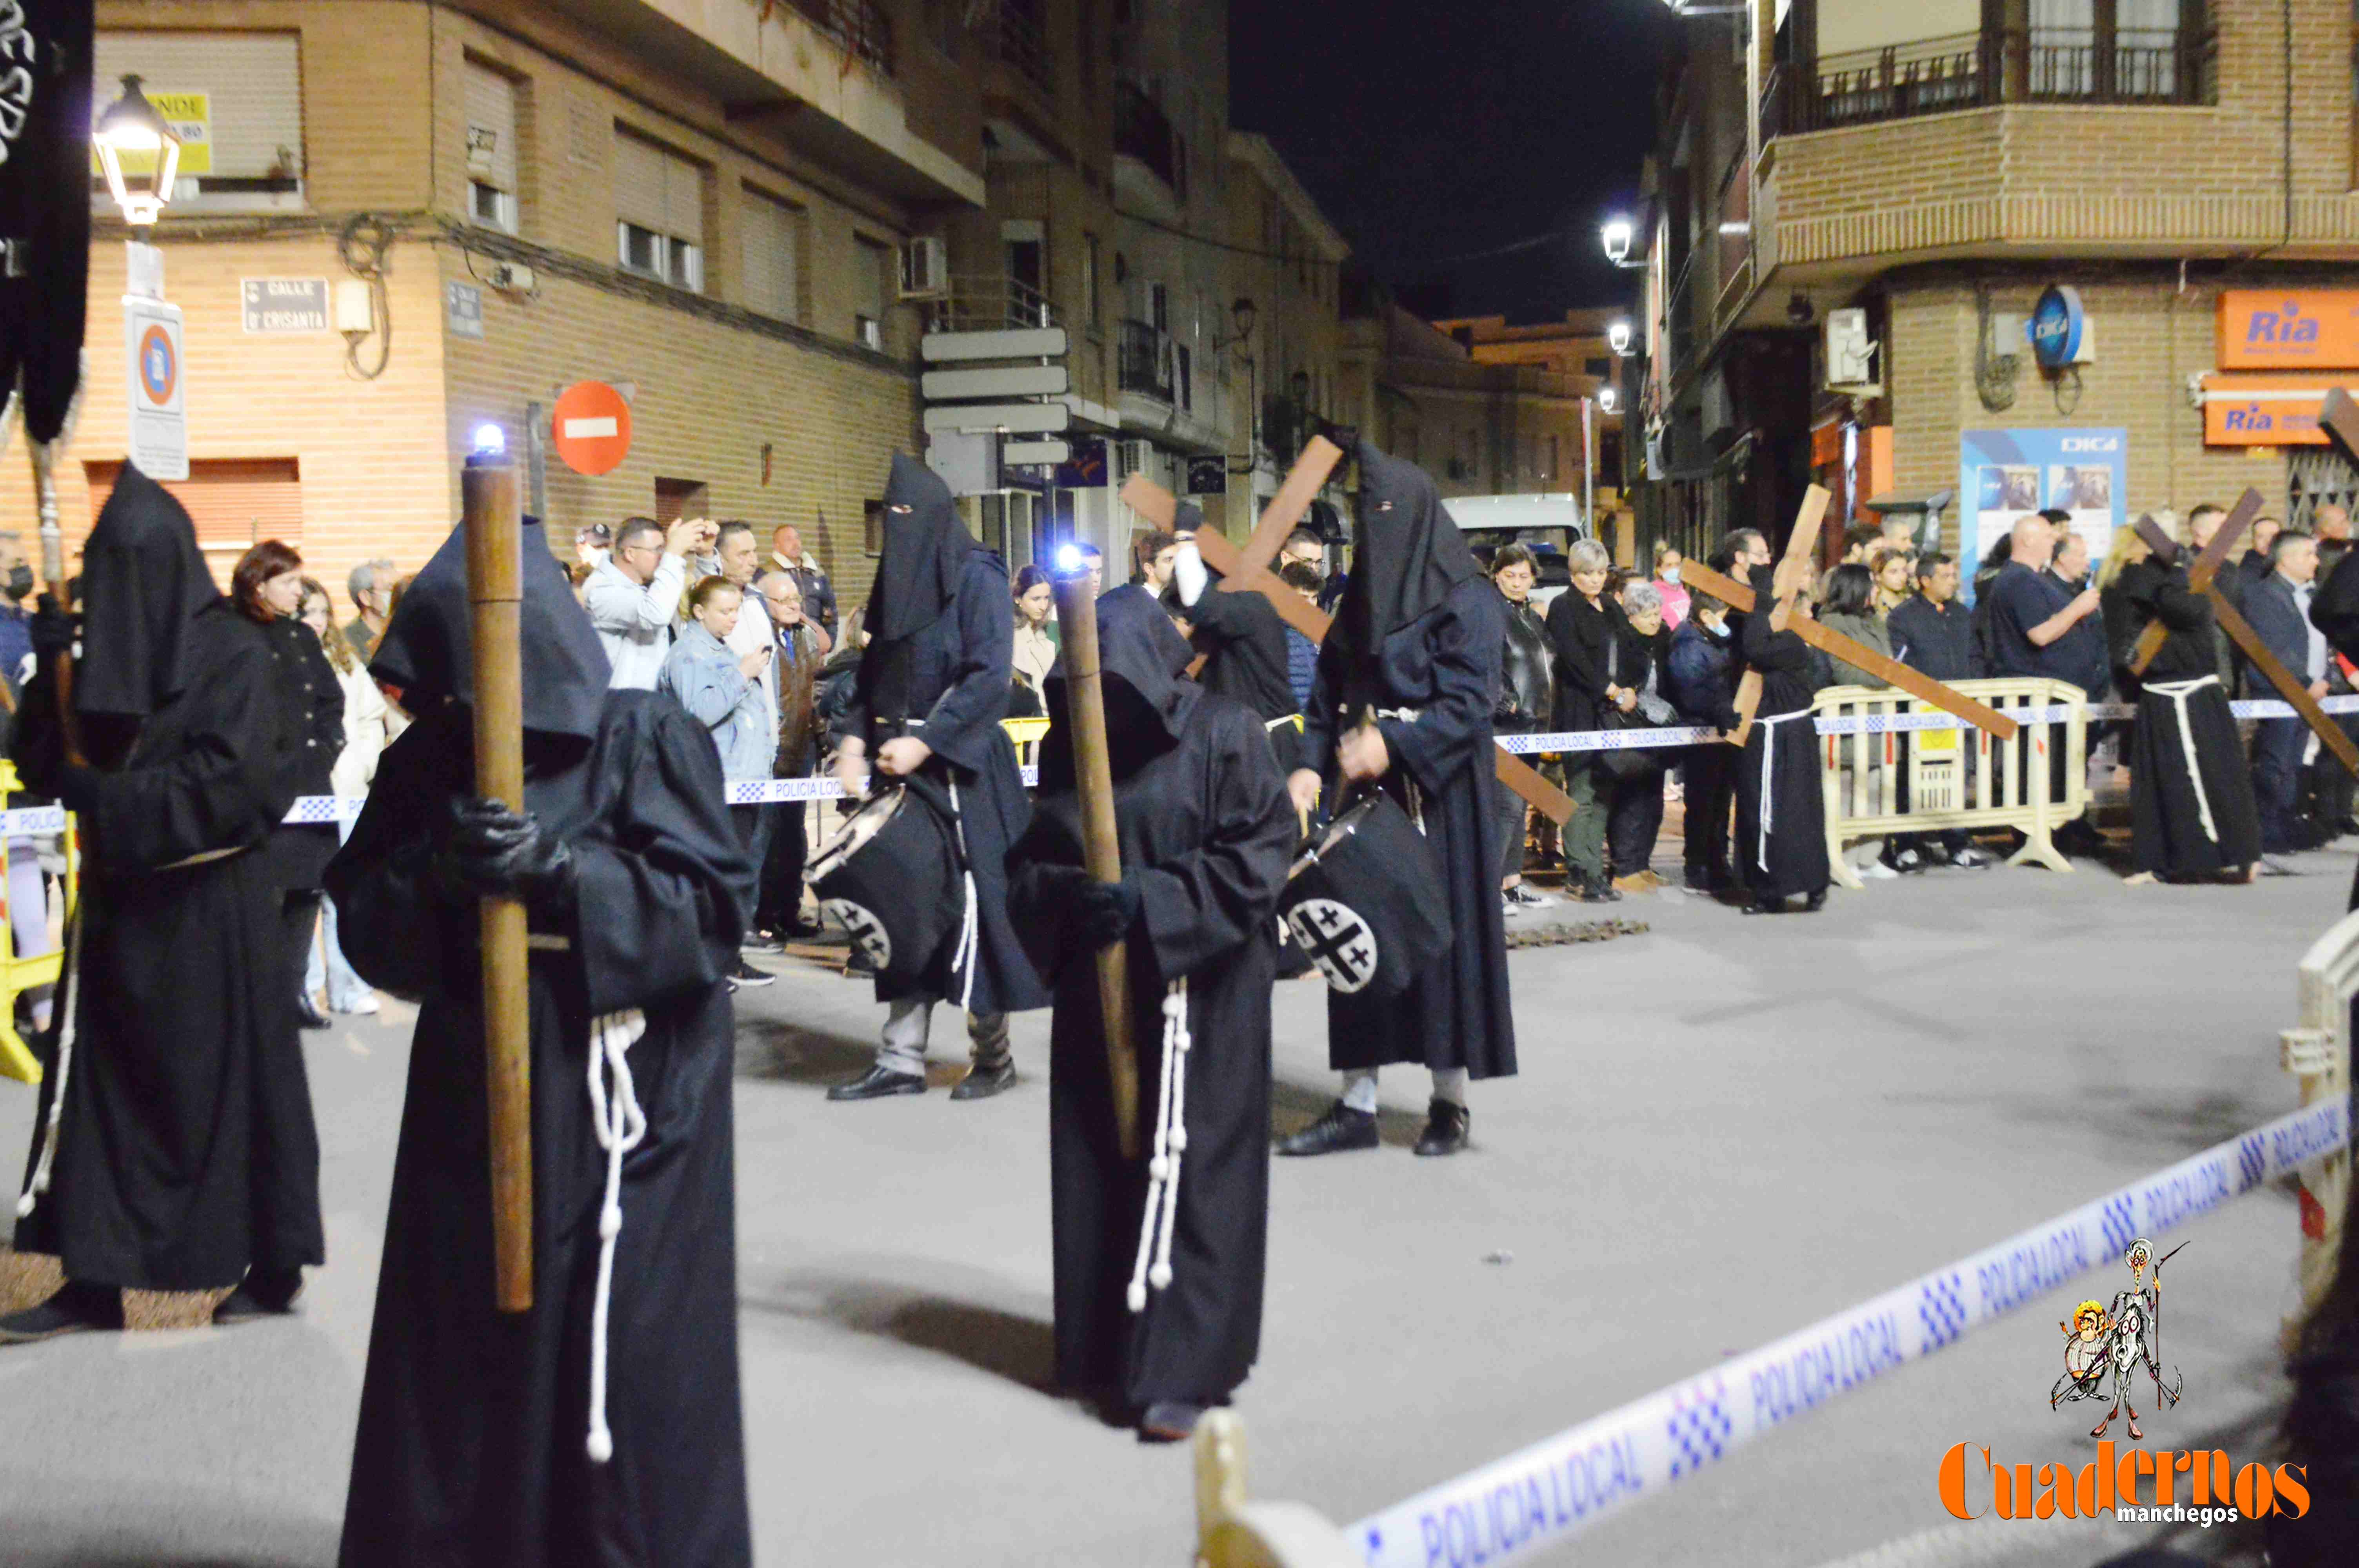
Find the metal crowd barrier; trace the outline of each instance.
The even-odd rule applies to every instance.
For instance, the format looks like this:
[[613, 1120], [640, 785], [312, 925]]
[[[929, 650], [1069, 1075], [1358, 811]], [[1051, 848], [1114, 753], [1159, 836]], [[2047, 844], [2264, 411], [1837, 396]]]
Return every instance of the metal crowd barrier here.
[[1339, 1528], [1303, 1505], [1245, 1500], [1242, 1426], [1234, 1411], [1212, 1411], [1197, 1435], [1200, 1568], [1421, 1568], [1439, 1563], [1499, 1568], [1563, 1544], [1628, 1503], [1694, 1482], [1733, 1451], [2023, 1308], [2091, 1271], [2114, 1268], [2131, 1238], [2158, 1236], [2285, 1176], [2298, 1179], [2305, 1195], [2301, 1270], [2307, 1300], [2314, 1303], [2333, 1264], [2333, 1237], [2310, 1217], [2321, 1204], [2340, 1217], [2350, 1145], [2348, 1009], [2359, 981], [2359, 914], [2343, 918], [2302, 958], [2299, 972], [2301, 1024], [2282, 1036], [2287, 1066], [2301, 1075], [2304, 1107], [1777, 1340]]
[[[36, 1085], [41, 1076], [38, 1062], [14, 1023], [16, 997], [33, 987], [56, 984], [61, 975], [62, 947], [36, 955], [21, 956], [16, 953], [9, 905], [7, 872], [15, 856], [33, 851], [25, 840], [46, 834], [61, 834], [66, 868], [62, 880], [65, 913], [70, 920], [78, 889], [79, 850], [72, 823], [60, 807], [8, 810], [0, 814], [0, 931], [5, 934], [7, 957], [0, 960], [0, 1076]], [[12, 763], [0, 758], [0, 801], [22, 792], [22, 784]]]

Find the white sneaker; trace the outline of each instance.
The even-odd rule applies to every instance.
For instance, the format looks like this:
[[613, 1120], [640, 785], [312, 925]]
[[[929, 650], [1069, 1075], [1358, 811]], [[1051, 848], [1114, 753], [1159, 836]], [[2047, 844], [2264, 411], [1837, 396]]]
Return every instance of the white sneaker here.
[[374, 991], [364, 995], [354, 1005], [333, 1010], [341, 1013], [358, 1016], [374, 1015], [381, 1011], [381, 1002]]
[[1879, 860], [1872, 860], [1854, 869], [1864, 880], [1897, 880], [1901, 873]]
[[1548, 907], [1558, 902], [1555, 897], [1539, 892], [1526, 883], [1519, 883], [1515, 887], [1506, 890], [1502, 896], [1507, 903], [1532, 908]]

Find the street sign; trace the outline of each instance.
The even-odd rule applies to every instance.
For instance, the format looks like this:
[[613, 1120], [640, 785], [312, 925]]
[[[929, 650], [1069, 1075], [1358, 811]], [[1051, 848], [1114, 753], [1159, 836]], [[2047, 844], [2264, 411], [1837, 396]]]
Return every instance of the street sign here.
[[182, 348], [182, 315], [179, 308], [153, 298], [125, 297], [125, 306], [128, 408], [126, 456], [140, 471], [158, 481], [184, 481], [189, 475]]
[[920, 338], [921, 356], [928, 362], [1014, 359], [1059, 358], [1068, 351], [1067, 333], [1061, 327], [958, 332], [931, 332]]
[[1188, 460], [1186, 491], [1190, 496], [1224, 494], [1227, 487], [1227, 459], [1221, 457], [1192, 457]]
[[621, 464], [629, 450], [632, 429], [630, 407], [617, 390], [602, 382], [580, 382], [567, 388], [557, 400], [552, 416], [552, 445], [558, 456], [573, 470], [588, 476], [603, 475]]
[[1021, 403], [995, 405], [947, 405], [926, 408], [923, 427], [929, 434], [959, 430], [999, 430], [1026, 433], [1047, 433], [1065, 430], [1070, 426], [1071, 410], [1064, 403]]
[[330, 325], [330, 288], [326, 277], [241, 279], [243, 329], [248, 334], [298, 334], [326, 333]]
[[1009, 441], [1002, 444], [1000, 451], [1003, 465], [1062, 465], [1071, 459], [1071, 445], [1060, 438], [1034, 441]]
[[452, 281], [445, 285], [446, 329], [452, 337], [480, 340], [484, 337], [481, 289], [473, 285]]
[[921, 378], [921, 393], [929, 402], [966, 398], [998, 398], [1043, 395], [1061, 395], [1069, 390], [1069, 373], [1060, 365], [1017, 365], [991, 368], [926, 372]]

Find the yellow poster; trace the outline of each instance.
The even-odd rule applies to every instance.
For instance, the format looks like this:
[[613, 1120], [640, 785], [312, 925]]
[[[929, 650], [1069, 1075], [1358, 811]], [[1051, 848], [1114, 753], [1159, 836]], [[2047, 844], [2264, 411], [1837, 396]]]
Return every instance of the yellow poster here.
[[[179, 176], [201, 176], [212, 172], [209, 92], [144, 91], [145, 95], [173, 129], [181, 143], [177, 170]], [[122, 166], [126, 176], [153, 174], [156, 154], [132, 152], [122, 155]], [[94, 148], [91, 166], [93, 176], [103, 177]], [[97, 113], [103, 114], [108, 104], [99, 104]]]

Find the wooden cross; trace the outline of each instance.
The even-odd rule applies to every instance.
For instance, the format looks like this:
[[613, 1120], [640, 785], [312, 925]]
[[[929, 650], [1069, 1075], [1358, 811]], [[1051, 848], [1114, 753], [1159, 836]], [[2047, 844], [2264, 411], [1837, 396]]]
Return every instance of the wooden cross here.
[[[1199, 533], [1196, 542], [1204, 562], [1234, 587], [1259, 592], [1273, 605], [1283, 621], [1314, 643], [1323, 643], [1332, 621], [1266, 569], [1292, 523], [1272, 531], [1271, 517], [1322, 441], [1316, 439], [1265, 515], [1247, 548], [1253, 550], [1267, 542], [1267, 553], [1256, 563], [1219, 533]], [[1514, 754], [1495, 748], [1496, 774], [1500, 782], [1562, 827], [1576, 809], [1571, 798]], [[1177, 513], [1177, 498], [1141, 476], [1133, 475], [1121, 491], [1121, 500], [1159, 527], [1169, 528]]]
[[[1772, 583], [1778, 596], [1769, 622], [1774, 631], [1788, 631], [1794, 599], [1807, 578], [1826, 509], [1831, 502], [1830, 492], [1815, 484], [1809, 486]], [[1749, 735], [1763, 690], [1763, 677], [1760, 672], [1748, 666], [1741, 677], [1733, 705], [1738, 723], [1728, 738], [1730, 743], [1742, 747]]]
[[[1985, 730], [2001, 741], [2011, 740], [2018, 733], [2018, 724], [2000, 711], [1972, 698], [1897, 660], [1828, 628], [1813, 619], [1801, 618], [1788, 627], [1807, 643]], [[1682, 569], [1682, 583], [1720, 599], [1735, 610], [1752, 614], [1758, 609], [1753, 589], [1691, 560]]]
[[[1306, 513], [1344, 454], [1340, 447], [1323, 436], [1314, 436], [1262, 514], [1240, 557], [1245, 577], [1265, 571], [1277, 557], [1296, 524]], [[1133, 503], [1133, 508], [1162, 528], [1170, 529], [1177, 522], [1177, 502], [1157, 489], [1169, 505], [1169, 521], [1161, 521], [1165, 507], [1159, 503], [1152, 514]], [[1198, 654], [1186, 672], [1191, 679], [1200, 675], [1210, 655]], [[1130, 500], [1127, 486], [1123, 498]]]
[[[2248, 489], [2223, 520], [2189, 570], [2190, 591], [2199, 594], [2208, 594], [2230, 551], [2239, 543], [2259, 513], [2264, 501], [2256, 489]], [[2128, 665], [2134, 676], [2143, 676], [2170, 633], [2158, 617], [2142, 631]]]

